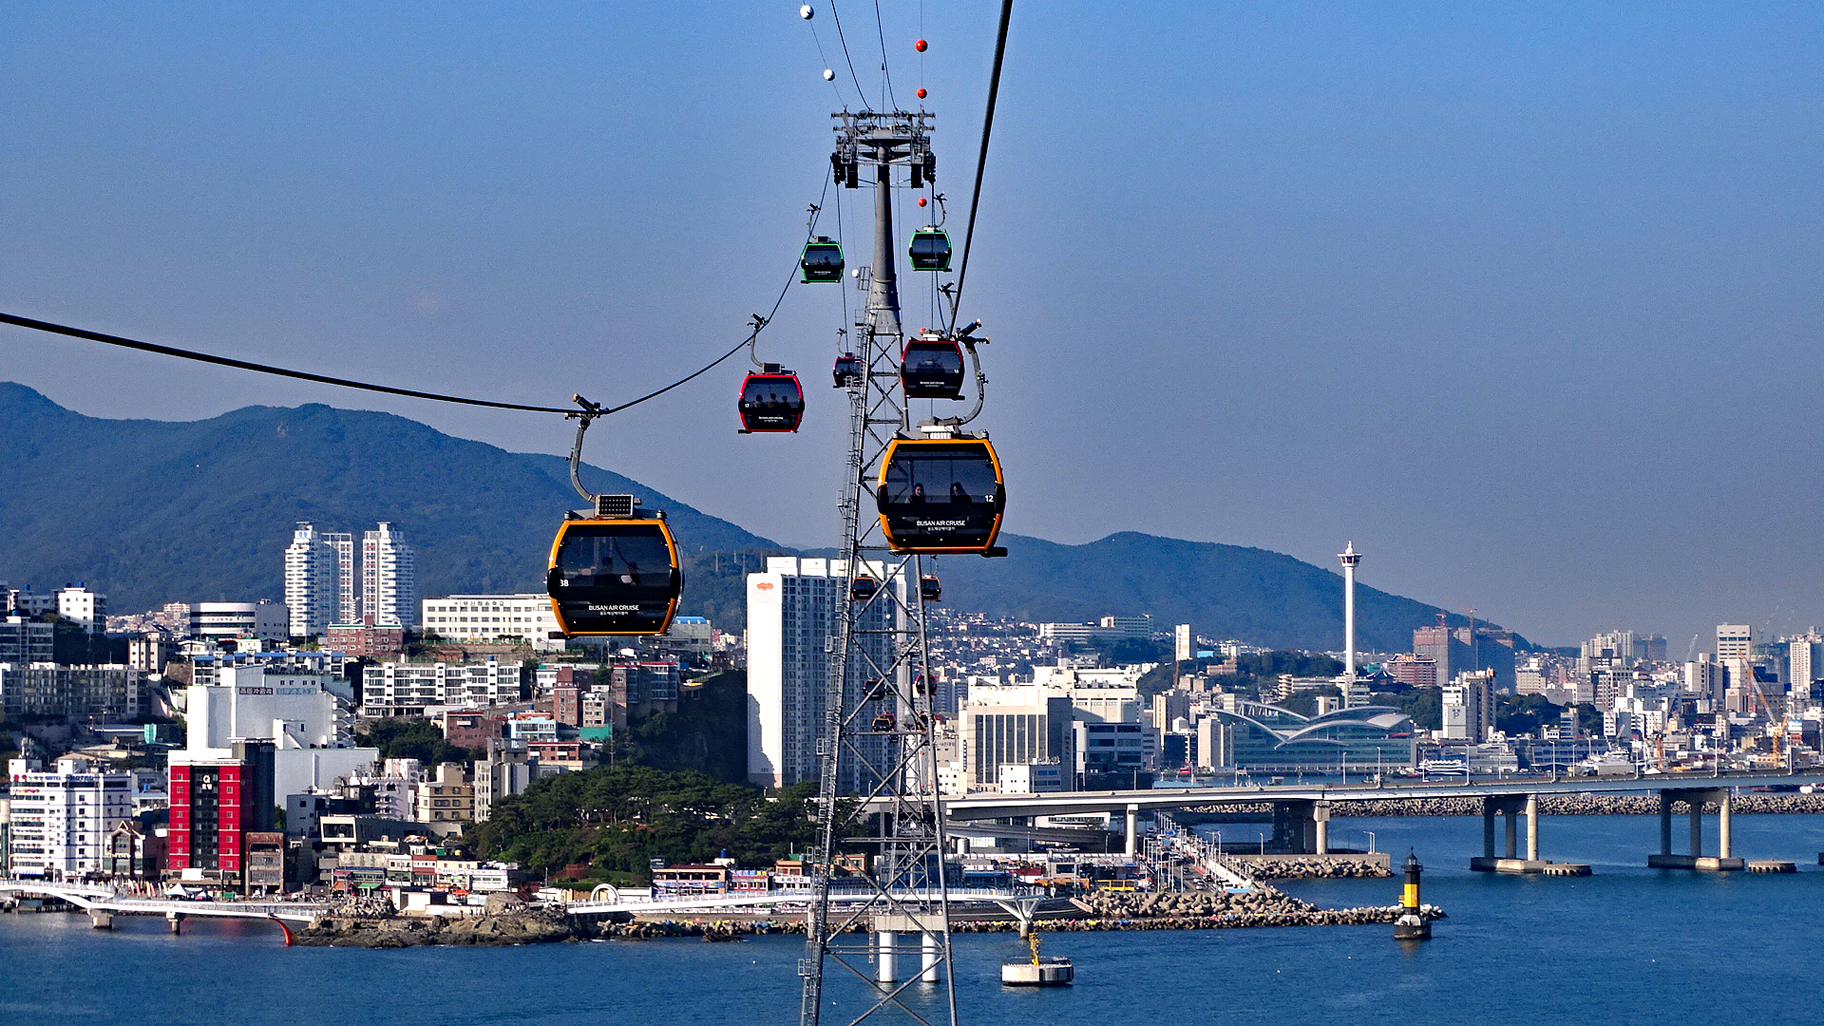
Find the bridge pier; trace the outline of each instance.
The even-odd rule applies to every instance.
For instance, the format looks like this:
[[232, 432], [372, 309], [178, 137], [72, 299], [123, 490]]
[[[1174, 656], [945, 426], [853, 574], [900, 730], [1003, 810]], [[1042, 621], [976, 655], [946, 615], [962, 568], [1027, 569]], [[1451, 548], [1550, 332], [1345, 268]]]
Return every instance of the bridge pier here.
[[97, 909], [90, 909], [86, 911], [91, 921], [92, 928], [100, 930], [111, 930], [113, 917], [110, 913]]
[[[1540, 858], [1538, 807], [1536, 794], [1490, 796], [1483, 799], [1483, 855], [1471, 859], [1470, 868], [1474, 871], [1514, 874], [1537, 874], [1553, 876], [1590, 876], [1589, 865], [1551, 862]], [[1526, 858], [1519, 858], [1519, 817], [1523, 812], [1525, 816], [1526, 842]], [[1496, 854], [1496, 814], [1503, 818], [1503, 855]]]
[[897, 937], [893, 930], [876, 930], [877, 964], [877, 982], [884, 984], [893, 984], [898, 982], [896, 950]]
[[[1327, 823], [1329, 811], [1328, 804], [1312, 799], [1287, 799], [1272, 802], [1273, 829], [1271, 845], [1281, 853], [1296, 854], [1316, 854], [1320, 843], [1327, 849]], [[1318, 822], [1321, 814], [1325, 822]], [[1325, 806], [1320, 813], [1319, 805]]]
[[1330, 854], [1328, 839], [1328, 822], [1330, 818], [1331, 808], [1330, 803], [1326, 801], [1313, 802], [1312, 815], [1315, 836], [1314, 843], [1315, 854], [1322, 856]]
[[1125, 832], [1124, 851], [1125, 855], [1131, 858], [1137, 854], [1138, 815], [1139, 807], [1133, 804], [1128, 804], [1125, 811]]
[[937, 935], [927, 932], [922, 935], [922, 961], [920, 979], [921, 983], [934, 984], [940, 982], [939, 967], [940, 950]]
[[[1732, 790], [1728, 788], [1668, 789], [1659, 790], [1660, 853], [1649, 856], [1648, 865], [1654, 868], [1688, 869], [1707, 872], [1740, 870], [1746, 868], [1745, 860], [1734, 856], [1732, 848]], [[1704, 803], [1715, 800], [1719, 807], [1719, 851], [1717, 857], [1704, 856], [1702, 850], [1702, 812]], [[1672, 853], [1672, 805], [1680, 800], [1687, 804], [1689, 828], [1689, 854]]]

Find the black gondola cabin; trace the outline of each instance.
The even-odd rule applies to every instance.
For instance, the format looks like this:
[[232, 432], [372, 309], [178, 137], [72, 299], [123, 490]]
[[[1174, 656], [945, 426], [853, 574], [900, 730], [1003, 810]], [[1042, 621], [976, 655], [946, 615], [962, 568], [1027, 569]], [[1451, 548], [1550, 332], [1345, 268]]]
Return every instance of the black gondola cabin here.
[[761, 372], [747, 374], [737, 403], [742, 433], [795, 432], [801, 423], [805, 405], [801, 383], [795, 374], [774, 364], [767, 364]]
[[683, 584], [675, 541], [664, 519], [567, 519], [560, 527], [551, 550], [547, 587], [560, 628], [566, 636], [658, 635], [666, 631], [674, 617]]
[[1004, 506], [1004, 484], [998, 457], [986, 438], [942, 438], [938, 439], [895, 439], [890, 443], [882, 461], [875, 497], [882, 528], [890, 547], [897, 552], [938, 553], [990, 553], [1000, 527]]
[[842, 353], [835, 360], [832, 370], [834, 387], [841, 388], [861, 384], [863, 375], [863, 367], [860, 359], [855, 353]]
[[908, 251], [912, 268], [918, 271], [929, 271], [946, 272], [950, 270], [951, 258], [951, 244], [947, 233], [937, 227], [927, 225], [913, 234]]
[[845, 264], [840, 244], [826, 237], [819, 236], [806, 245], [801, 256], [801, 283], [840, 283]]
[[963, 353], [960, 344], [955, 340], [938, 337], [922, 337], [908, 340], [902, 352], [901, 377], [905, 395], [909, 398], [936, 398], [955, 399], [961, 396], [965, 377]]

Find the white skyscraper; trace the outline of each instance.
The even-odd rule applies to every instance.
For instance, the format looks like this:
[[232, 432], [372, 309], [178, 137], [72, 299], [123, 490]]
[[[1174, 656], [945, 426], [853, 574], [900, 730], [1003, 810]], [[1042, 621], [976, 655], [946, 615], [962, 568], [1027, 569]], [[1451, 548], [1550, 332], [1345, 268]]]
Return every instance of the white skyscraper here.
[[338, 551], [308, 522], [298, 522], [292, 541], [285, 552], [284, 594], [289, 613], [289, 634], [295, 638], [321, 636], [339, 612], [337, 585], [340, 568]]
[[[780, 787], [820, 777], [817, 743], [825, 716], [829, 661], [825, 646], [834, 614], [849, 597], [849, 572], [845, 561], [770, 557], [765, 572], [747, 575], [747, 643], [749, 703], [748, 768], [750, 782], [769, 787]], [[874, 600], [856, 626], [861, 631], [885, 631], [895, 626], [897, 605], [884, 595]], [[891, 658], [891, 636], [863, 633], [859, 639], [877, 665], [887, 665]], [[856, 790], [856, 780], [840, 781], [838, 793]], [[877, 565], [872, 570], [877, 579], [884, 574]], [[865, 678], [866, 673], [855, 673], [850, 678]]]
[[1717, 643], [1716, 656], [1719, 663], [1731, 658], [1750, 659], [1752, 655], [1752, 626], [1743, 624], [1718, 624], [1717, 629]]
[[362, 584], [362, 617], [371, 617], [374, 625], [415, 627], [418, 609], [413, 552], [403, 540], [403, 535], [388, 522], [380, 522], [377, 529], [363, 534], [361, 574]]
[[1810, 687], [1812, 682], [1824, 676], [1824, 639], [1815, 630], [1804, 635], [1794, 637], [1788, 640], [1788, 661], [1789, 691], [1795, 697], [1797, 706], [1810, 705]]

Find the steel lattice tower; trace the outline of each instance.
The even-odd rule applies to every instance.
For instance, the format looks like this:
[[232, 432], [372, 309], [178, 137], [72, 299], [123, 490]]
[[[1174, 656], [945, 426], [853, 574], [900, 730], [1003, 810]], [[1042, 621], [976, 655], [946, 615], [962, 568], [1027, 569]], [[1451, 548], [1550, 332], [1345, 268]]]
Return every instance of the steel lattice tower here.
[[[888, 443], [912, 426], [899, 372], [903, 341], [895, 264], [891, 200], [895, 167], [905, 167], [914, 187], [932, 171], [928, 113], [835, 113], [837, 142], [832, 162], [839, 186], [859, 187], [862, 167], [874, 168], [875, 232], [871, 268], [866, 277], [867, 301], [855, 324], [863, 372], [849, 381], [850, 442], [839, 508], [844, 526], [839, 548], [851, 581], [865, 573], [879, 583], [870, 599], [842, 603], [826, 642], [830, 652], [824, 722], [819, 736], [821, 847], [812, 854], [815, 896], [807, 917], [807, 949], [802, 963], [801, 1026], [816, 1026], [827, 1010], [835, 1021], [852, 1023], [873, 1017], [956, 1024], [945, 858], [946, 832], [938, 791], [920, 556], [892, 553], [872, 511], [875, 483]], [[869, 855], [868, 872], [844, 876], [836, 852], [844, 848]], [[825, 973], [845, 982], [825, 990]]]

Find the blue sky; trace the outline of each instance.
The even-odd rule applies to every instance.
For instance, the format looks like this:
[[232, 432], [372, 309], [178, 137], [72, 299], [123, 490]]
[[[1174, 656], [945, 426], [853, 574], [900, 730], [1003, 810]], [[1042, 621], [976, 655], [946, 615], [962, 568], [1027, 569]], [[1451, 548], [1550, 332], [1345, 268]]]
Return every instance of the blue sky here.
[[[1276, 549], [1331, 567], [1345, 540], [1365, 551], [1363, 582], [1497, 620], [1545, 641], [1569, 642], [1611, 626], [1664, 631], [1676, 652], [1723, 620], [1781, 633], [1824, 621], [1819, 341], [1824, 188], [1824, 9], [1814, 4], [1092, 4], [1027, 0], [1016, 7], [964, 314], [986, 322], [990, 430], [1009, 468], [1009, 530], [1072, 543], [1124, 529]], [[831, 110], [859, 105], [826, 0], [809, 26], [790, 2], [492, 5], [11, 4], [0, 43], [0, 310], [321, 372], [513, 401], [622, 400], [674, 379], [731, 345], [784, 284], [827, 168]], [[812, 385], [805, 430], [795, 438], [735, 435], [736, 362], [592, 432], [590, 458], [760, 533], [802, 546], [832, 543], [844, 408], [825, 377], [842, 317], [837, 289], [797, 287], [763, 339], [762, 356], [796, 367]], [[555, 419], [434, 406], [190, 365], [4, 330], [0, 372], [92, 416], [192, 419], [259, 402], [383, 408], [517, 451], [564, 452], [570, 435]], [[953, 228], [964, 220], [998, 7], [988, 2], [873, 4], [837, 6], [862, 90], [879, 104], [882, 37], [897, 99], [926, 86]], [[907, 287], [908, 328], [929, 321], [930, 281]], [[864, 192], [843, 196], [854, 255]]]

